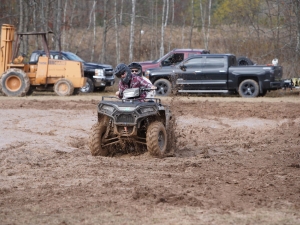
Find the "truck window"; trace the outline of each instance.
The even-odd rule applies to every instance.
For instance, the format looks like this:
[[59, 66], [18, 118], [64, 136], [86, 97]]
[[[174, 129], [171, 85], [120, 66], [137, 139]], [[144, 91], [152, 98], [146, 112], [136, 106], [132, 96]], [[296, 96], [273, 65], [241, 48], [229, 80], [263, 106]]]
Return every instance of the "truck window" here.
[[202, 57], [197, 58], [199, 57], [195, 58], [193, 58], [189, 60], [188, 60], [184, 63], [184, 67], [185, 66], [188, 68], [198, 68], [203, 67], [204, 63], [204, 58]]
[[225, 66], [225, 61], [223, 57], [207, 57], [205, 62], [205, 66], [203, 67], [208, 68], [224, 68]]
[[162, 62], [162, 66], [169, 66], [173, 64], [176, 64], [182, 61], [183, 61], [184, 57], [184, 53], [175, 53], [173, 54], [168, 57], [163, 61]]

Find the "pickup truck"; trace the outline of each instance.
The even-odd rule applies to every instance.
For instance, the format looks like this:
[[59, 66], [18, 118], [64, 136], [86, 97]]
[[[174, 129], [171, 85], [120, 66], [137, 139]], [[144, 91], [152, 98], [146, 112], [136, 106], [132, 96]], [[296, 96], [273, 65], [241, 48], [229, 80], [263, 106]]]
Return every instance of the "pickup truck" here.
[[209, 50], [201, 49], [173, 49], [173, 50], [169, 52], [162, 57], [156, 60], [148, 61], [138, 62], [142, 67], [143, 74], [144, 74], [146, 70], [155, 68], [164, 67], [176, 64], [193, 55], [202, 54], [209, 54], [210, 52]]
[[[82, 62], [84, 71], [84, 76], [87, 77], [86, 85], [80, 89], [81, 92], [86, 93], [92, 92], [95, 90], [104, 91], [105, 87], [107, 86], [111, 86], [114, 84], [115, 80], [113, 73], [113, 68], [111, 65], [103, 64], [99, 64], [88, 62], [86, 62], [74, 53], [65, 51], [55, 51], [51, 50], [50, 53], [50, 57], [53, 59], [62, 59], [67, 60], [78, 61]], [[37, 50], [32, 52], [30, 59], [31, 64], [38, 61], [39, 56], [41, 56], [45, 55], [45, 52], [41, 50]]]
[[157, 95], [164, 96], [170, 95], [172, 90], [175, 93], [237, 93], [242, 97], [252, 97], [263, 96], [269, 91], [278, 89], [283, 86], [282, 75], [283, 70], [281, 66], [265, 65], [255, 65], [239, 66], [235, 55], [231, 54], [207, 54], [205, 55], [194, 55], [179, 63], [177, 65], [146, 70], [145, 76], [157, 87]]

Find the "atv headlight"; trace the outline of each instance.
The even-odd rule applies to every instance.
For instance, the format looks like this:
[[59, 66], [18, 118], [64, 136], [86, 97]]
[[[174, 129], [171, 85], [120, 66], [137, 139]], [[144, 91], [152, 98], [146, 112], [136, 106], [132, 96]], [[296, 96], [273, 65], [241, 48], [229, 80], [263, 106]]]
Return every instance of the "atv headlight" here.
[[136, 110], [135, 109], [135, 107], [119, 107], [117, 108], [121, 111], [126, 111], [127, 112]]
[[155, 110], [151, 107], [147, 107], [145, 108], [141, 108], [140, 110], [142, 114], [145, 113], [154, 112]]
[[102, 111], [104, 111], [108, 113], [113, 113], [114, 111], [114, 107], [108, 105], [104, 105], [99, 109]]
[[96, 76], [100, 78], [104, 78], [104, 70], [102, 69], [95, 69], [95, 76]]

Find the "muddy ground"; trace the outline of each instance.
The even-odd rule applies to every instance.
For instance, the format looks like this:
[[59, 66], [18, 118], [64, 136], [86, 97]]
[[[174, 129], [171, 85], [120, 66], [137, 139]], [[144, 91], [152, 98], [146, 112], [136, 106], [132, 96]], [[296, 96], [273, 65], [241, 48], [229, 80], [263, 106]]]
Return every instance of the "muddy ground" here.
[[162, 98], [163, 103], [170, 105], [176, 120], [176, 145], [175, 156], [161, 159], [151, 157], [147, 152], [143, 154], [125, 154], [112, 157], [92, 157], [88, 148], [88, 137], [91, 127], [96, 121], [96, 106], [101, 98], [102, 93], [65, 97], [58, 97], [51, 94], [37, 94], [22, 98], [0, 97], [0, 224], [181, 224], [300, 224], [300, 99], [299, 92], [285, 92], [281, 90], [275, 94], [253, 99], [245, 99], [234, 96], [177, 96], [173, 98]]

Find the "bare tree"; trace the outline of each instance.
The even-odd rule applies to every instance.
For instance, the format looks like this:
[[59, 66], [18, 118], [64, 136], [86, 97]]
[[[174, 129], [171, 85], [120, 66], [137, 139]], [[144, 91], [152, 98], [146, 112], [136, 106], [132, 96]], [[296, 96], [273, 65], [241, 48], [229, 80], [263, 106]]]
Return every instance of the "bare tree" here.
[[[116, 42], [116, 64], [119, 64], [120, 62], [120, 45], [119, 28], [118, 20], [119, 16], [118, 18], [117, 4], [117, 0], [115, 0], [114, 3], [114, 16], [115, 14], [114, 19], [115, 28]], [[122, 5], [121, 7], [123, 7]]]
[[189, 43], [189, 47], [192, 48], [192, 40], [194, 25], [195, 18], [194, 5], [194, 0], [192, 0], [191, 4], [192, 12], [191, 24], [190, 29], [190, 36]]
[[[89, 15], [89, 23], [87, 29], [86, 27], [86, 32], [88, 32], [90, 28], [92, 21], [92, 15], [94, 11], [96, 5], [96, 1], [94, 1], [92, 8]], [[77, 48], [75, 52], [75, 54], [76, 54], [79, 48], [80, 47], [83, 40], [85, 36], [85, 34], [84, 32], [81, 36], [81, 38], [77, 46]]]
[[164, 29], [165, 31], [164, 27], [165, 28], [164, 24], [165, 10], [166, 4], [166, 0], [163, 0], [163, 5], [162, 16], [161, 31], [161, 41], [160, 52], [160, 56], [161, 58], [164, 54]]
[[57, 50], [61, 50], [61, 34], [62, 18], [62, 0], [57, 0], [57, 9], [56, 7], [57, 13], [56, 18], [55, 35], [55, 49]]
[[[212, 0], [209, 0], [208, 5], [208, 13], [206, 16], [206, 9], [204, 9], [203, 4], [203, 0], [199, 0], [200, 2], [200, 8], [201, 18], [202, 30], [203, 38], [206, 50], [207, 49], [209, 48], [209, 35], [210, 31], [211, 17], [211, 10]], [[206, 22], [206, 20], [207, 18], [208, 22]]]
[[107, 8], [108, 0], [104, 0], [103, 11], [104, 11], [103, 18], [103, 29], [102, 46], [102, 51], [100, 55], [101, 57], [99, 61], [102, 62], [106, 61], [105, 60], [106, 54], [106, 43], [107, 45], [106, 41], [108, 28], [107, 21]]
[[[95, 8], [94, 6], [93, 15], [93, 34], [92, 49], [90, 61], [93, 62], [95, 50], [96, 36], [96, 19], [95, 12]], [[94, 4], [96, 6], [97, 1], [95, 0], [94, 1], [93, 5]]]
[[174, 0], [171, 0], [172, 4], [172, 11], [171, 24], [170, 37], [170, 41], [168, 43], [168, 51], [172, 50], [171, 49], [171, 47], [173, 40], [173, 31], [174, 25], [173, 27], [174, 19], [174, 15], [175, 11], [174, 4]]
[[132, 9], [131, 20], [130, 35], [129, 52], [129, 62], [132, 62], [133, 58], [133, 52], [134, 38], [135, 26], [135, 22], [136, 12], [135, 14], [136, 6], [136, 0], [132, 0]]

